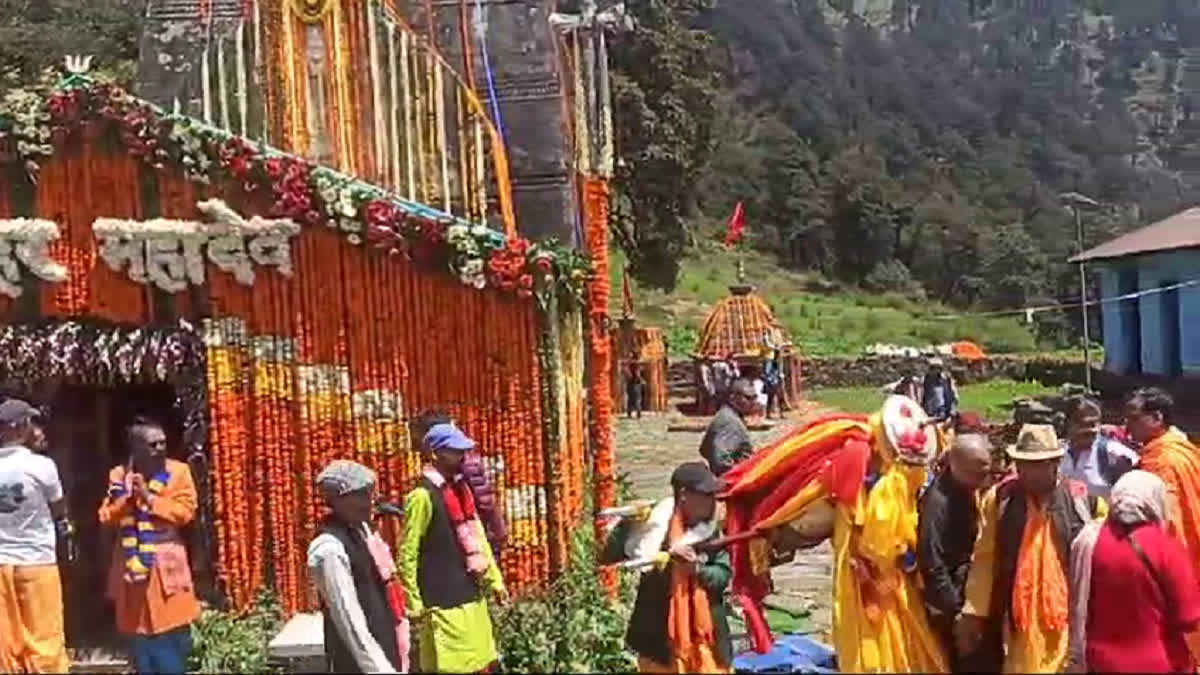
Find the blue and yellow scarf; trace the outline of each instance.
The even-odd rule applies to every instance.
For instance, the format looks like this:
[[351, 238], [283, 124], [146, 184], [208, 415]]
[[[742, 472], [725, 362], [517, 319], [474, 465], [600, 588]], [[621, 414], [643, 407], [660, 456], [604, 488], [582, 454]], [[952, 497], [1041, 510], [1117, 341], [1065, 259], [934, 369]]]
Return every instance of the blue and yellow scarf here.
[[[139, 583], [147, 581], [154, 564], [157, 545], [162, 534], [153, 522], [151, 514], [145, 504], [137, 503], [132, 514], [121, 518], [120, 542], [125, 555], [125, 565], [124, 580], [129, 583]], [[169, 471], [165, 468], [150, 479], [147, 484], [147, 490], [156, 497], [164, 489], [170, 477]], [[130, 493], [123, 481], [110, 483], [110, 497], [114, 499], [126, 496]]]

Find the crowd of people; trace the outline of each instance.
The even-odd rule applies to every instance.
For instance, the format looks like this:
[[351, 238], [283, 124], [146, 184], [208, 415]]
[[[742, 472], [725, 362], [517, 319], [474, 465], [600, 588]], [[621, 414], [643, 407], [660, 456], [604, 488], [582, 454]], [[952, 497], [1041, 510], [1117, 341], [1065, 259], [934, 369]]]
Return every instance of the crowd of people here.
[[1200, 452], [1172, 422], [1174, 403], [1168, 394], [1152, 387], [1131, 394], [1125, 408], [1126, 442], [1101, 431], [1099, 404], [1079, 397], [1069, 411], [1066, 438], [1060, 442], [1053, 425], [1024, 425], [1016, 443], [1006, 449], [1015, 469], [987, 488], [993, 454], [988, 439], [980, 434], [956, 435], [944, 467], [923, 494], [919, 512], [919, 566], [925, 607], [954, 672], [1195, 672], [1194, 635], [1200, 627], [1200, 511]]
[[[894, 626], [892, 650], [940, 651], [911, 663], [937, 664], [951, 672], [1195, 672], [1200, 636], [1200, 452], [1173, 423], [1174, 401], [1160, 389], [1141, 389], [1127, 399], [1123, 429], [1103, 429], [1099, 403], [1082, 396], [1072, 402], [1062, 440], [1053, 425], [1026, 424], [1005, 453], [1012, 466], [998, 479], [990, 440], [982, 433], [959, 432], [920, 490], [915, 560], [903, 563], [919, 601], [907, 610], [913, 619]], [[324, 621], [326, 655], [332, 672], [494, 672], [501, 666], [488, 604], [509, 602], [496, 560], [507, 536], [476, 444], [444, 412], [428, 411], [412, 425], [425, 461], [418, 484], [406, 496], [397, 551], [374, 528], [376, 475], [366, 466], [347, 460], [333, 460], [314, 480], [329, 509], [307, 551]], [[601, 562], [645, 560], [626, 637], [642, 672], [730, 672], [733, 654], [726, 596], [732, 573], [729, 553], [720, 546], [722, 475], [754, 452], [742, 418], [756, 406], [751, 383], [735, 379], [701, 447], [702, 461], [682, 463], [671, 476], [671, 496], [618, 522], [602, 547]], [[190, 626], [201, 613], [180, 531], [197, 513], [196, 490], [187, 464], [166, 457], [167, 436], [159, 423], [139, 416], [125, 430], [130, 460], [112, 468], [97, 520], [118, 533], [111, 560], [108, 591], [137, 673], [186, 673], [191, 644]], [[7, 672], [66, 672], [70, 666], [65, 647], [59, 562], [72, 556], [71, 528], [56, 467], [46, 455], [37, 409], [12, 398], [0, 405], [0, 670]]]
[[[865, 602], [876, 608], [865, 620], [902, 617], [870, 639], [854, 624], [865, 615], [846, 607], [834, 610], [834, 634], [860, 632], [854, 650], [888, 650], [890, 670], [909, 672], [1196, 672], [1200, 633], [1200, 452], [1173, 423], [1174, 403], [1167, 393], [1150, 387], [1128, 397], [1123, 428], [1102, 427], [1100, 404], [1084, 396], [1072, 400], [1062, 440], [1054, 425], [1024, 424], [1015, 443], [1005, 448], [1006, 467], [995, 467], [992, 443], [984, 433], [967, 430], [957, 433], [921, 488], [916, 513], [917, 547], [915, 559], [897, 563], [913, 601], [902, 613], [881, 596], [843, 595], [834, 602]], [[637, 655], [641, 672], [729, 672], [731, 665], [726, 600], [731, 574], [729, 553], [706, 546], [722, 533], [716, 496], [725, 489], [720, 477], [754, 451], [740, 421], [751, 389], [736, 380], [700, 450], [704, 462], [681, 465], [672, 477], [672, 496], [621, 521], [610, 536], [604, 560], [646, 560], [625, 642]], [[848, 571], [866, 570], [851, 545]], [[838, 654], [840, 663], [867, 663], [862, 654]]]

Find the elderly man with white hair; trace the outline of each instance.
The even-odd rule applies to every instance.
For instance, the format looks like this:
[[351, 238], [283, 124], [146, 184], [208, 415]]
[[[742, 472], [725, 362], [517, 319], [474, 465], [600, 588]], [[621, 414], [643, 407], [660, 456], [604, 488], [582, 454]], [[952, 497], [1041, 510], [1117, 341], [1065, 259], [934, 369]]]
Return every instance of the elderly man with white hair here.
[[333, 460], [317, 477], [316, 486], [328, 505], [330, 513], [321, 524], [316, 537], [308, 548], [308, 564], [319, 594], [324, 621], [325, 649], [330, 672], [385, 673], [406, 672], [409, 637], [403, 595], [399, 586], [392, 552], [379, 535], [371, 529], [372, 493], [376, 482], [375, 473], [363, 465], [347, 460]]

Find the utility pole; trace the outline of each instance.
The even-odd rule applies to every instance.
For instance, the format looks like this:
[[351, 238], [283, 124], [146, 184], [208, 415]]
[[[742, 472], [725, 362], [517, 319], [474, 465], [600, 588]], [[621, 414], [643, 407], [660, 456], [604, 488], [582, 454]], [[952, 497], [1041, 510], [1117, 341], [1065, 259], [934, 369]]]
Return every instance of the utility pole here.
[[[1090, 364], [1090, 346], [1089, 315], [1085, 264], [1082, 260], [1078, 263], [1080, 283], [1080, 299], [1082, 314], [1082, 330], [1084, 361], [1084, 374], [1085, 386], [1090, 393], [1092, 389], [1092, 380]], [[1072, 210], [1075, 219], [1078, 253], [1082, 254], [1084, 250], [1084, 242], [1081, 207], [1096, 208], [1100, 206], [1099, 202], [1091, 198], [1076, 192], [1062, 193], [1059, 198]]]

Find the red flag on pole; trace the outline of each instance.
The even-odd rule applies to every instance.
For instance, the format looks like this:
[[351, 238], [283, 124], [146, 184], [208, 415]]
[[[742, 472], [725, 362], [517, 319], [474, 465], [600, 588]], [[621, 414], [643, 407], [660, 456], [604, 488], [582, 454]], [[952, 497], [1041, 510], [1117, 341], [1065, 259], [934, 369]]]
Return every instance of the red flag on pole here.
[[623, 303], [622, 308], [622, 314], [627, 317], [633, 315], [633, 298], [631, 288], [630, 277], [628, 268], [623, 269], [622, 290]]
[[744, 206], [740, 200], [736, 206], [732, 215], [728, 222], [727, 233], [724, 243], [725, 247], [732, 247], [739, 243], [745, 232], [746, 224]]

